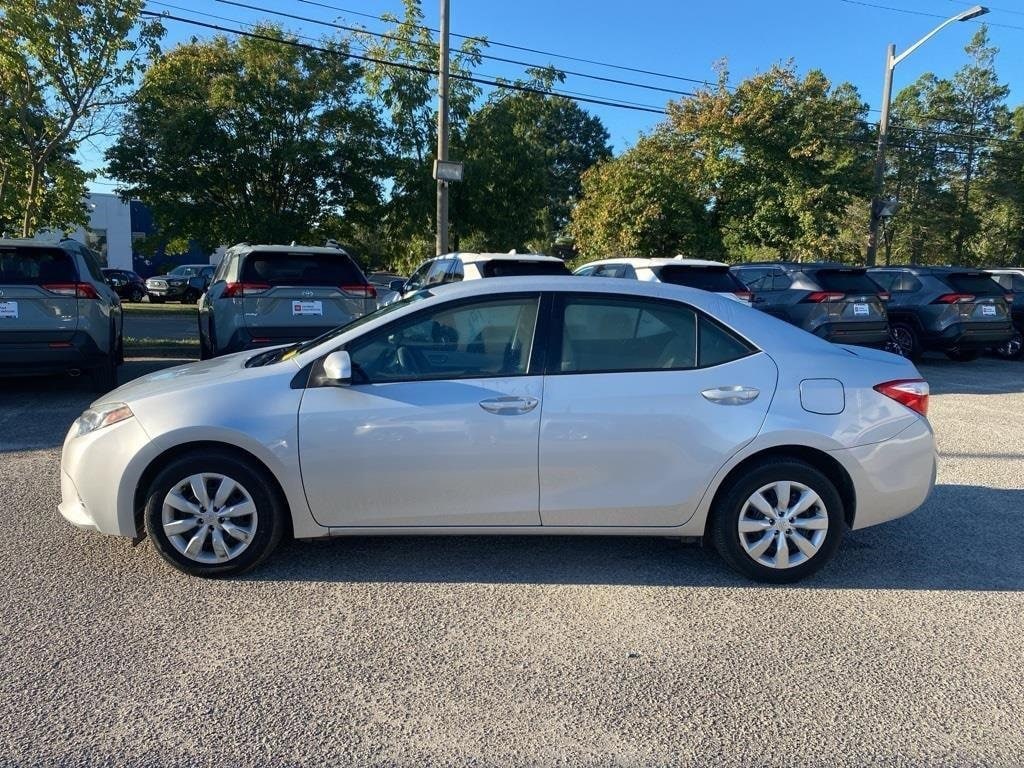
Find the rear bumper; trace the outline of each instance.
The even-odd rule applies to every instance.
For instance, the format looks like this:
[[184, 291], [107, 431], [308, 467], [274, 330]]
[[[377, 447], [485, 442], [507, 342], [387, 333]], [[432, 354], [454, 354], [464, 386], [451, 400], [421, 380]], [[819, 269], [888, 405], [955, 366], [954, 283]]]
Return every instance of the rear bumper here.
[[845, 344], [877, 346], [884, 345], [889, 339], [887, 321], [826, 323], [819, 326], [814, 330], [814, 334], [831, 342]]
[[831, 452], [834, 457], [841, 462], [850, 474], [856, 492], [856, 508], [853, 529], [859, 529], [902, 517], [912, 512], [924, 503], [934, 488], [937, 472], [937, 458], [933, 432], [926, 419], [920, 418], [896, 436], [883, 442]]
[[45, 334], [40, 334], [32, 340], [6, 341], [0, 335], [0, 376], [37, 375], [98, 366], [107, 358], [107, 354], [100, 349], [93, 338], [85, 331], [76, 331], [68, 338], [66, 333], [54, 334], [54, 338], [48, 340]]
[[1010, 320], [998, 322], [976, 322], [954, 323], [947, 327], [940, 333], [926, 337], [926, 344], [932, 348], [947, 349], [951, 348], [970, 349], [976, 349], [998, 344], [1009, 339], [1013, 332], [1013, 326]]
[[334, 326], [292, 327], [244, 328], [236, 330], [231, 336], [226, 347], [217, 349], [218, 354], [227, 354], [240, 351], [287, 344], [312, 339], [334, 329]]

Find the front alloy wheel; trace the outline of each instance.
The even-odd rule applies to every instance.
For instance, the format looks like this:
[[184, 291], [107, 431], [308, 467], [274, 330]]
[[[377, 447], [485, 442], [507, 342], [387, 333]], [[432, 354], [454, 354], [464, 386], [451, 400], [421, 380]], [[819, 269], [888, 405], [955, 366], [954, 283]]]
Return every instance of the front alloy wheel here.
[[182, 555], [196, 562], [206, 564], [225, 563], [238, 557], [252, 542], [259, 523], [259, 516], [251, 495], [240, 482], [219, 473], [199, 473], [184, 479], [169, 491], [164, 498], [161, 515], [163, 530], [172, 546]]
[[144, 516], [146, 531], [159, 554], [175, 568], [191, 575], [211, 577], [235, 575], [257, 565], [272, 553], [287, 527], [287, 507], [264, 467], [243, 455], [217, 448], [198, 448], [172, 461], [158, 473], [148, 489]]

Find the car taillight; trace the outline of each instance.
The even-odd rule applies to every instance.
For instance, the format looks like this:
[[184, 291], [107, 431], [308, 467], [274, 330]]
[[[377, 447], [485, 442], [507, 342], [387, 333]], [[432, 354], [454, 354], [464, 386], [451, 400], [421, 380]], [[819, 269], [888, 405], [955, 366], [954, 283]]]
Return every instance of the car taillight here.
[[817, 291], [809, 294], [804, 300], [805, 302], [816, 303], [835, 301], [839, 301], [845, 298], [845, 294], [840, 292], [833, 292]]
[[100, 299], [99, 294], [91, 284], [78, 282], [76, 283], [69, 283], [47, 284], [41, 286], [46, 290], [57, 295], [68, 296], [72, 296], [84, 299]]
[[883, 291], [877, 294], [879, 299], [884, 302], [885, 301], [889, 301], [891, 298], [891, 293]]
[[733, 293], [738, 299], [745, 301], [752, 301], [754, 296], [753, 292], [741, 290], [733, 291]]
[[961, 293], [950, 293], [939, 296], [931, 303], [936, 304], [951, 304], [972, 302], [975, 300], [975, 296], [971, 294]]
[[225, 289], [222, 295], [223, 298], [239, 298], [245, 296], [257, 295], [265, 291], [270, 289], [270, 285], [266, 284], [239, 282], [230, 282], [225, 285]]
[[1008, 304], [1014, 302], [1015, 297], [1014, 293], [1009, 293], [1009, 292], [1004, 294], [1004, 299]]
[[365, 298], [376, 298], [377, 295], [376, 290], [372, 284], [351, 284], [340, 286], [340, 290], [349, 294], [361, 296]]
[[927, 415], [929, 395], [929, 384], [922, 379], [906, 379], [904, 380], [896, 380], [879, 384], [873, 387], [878, 392], [898, 402], [923, 416]]

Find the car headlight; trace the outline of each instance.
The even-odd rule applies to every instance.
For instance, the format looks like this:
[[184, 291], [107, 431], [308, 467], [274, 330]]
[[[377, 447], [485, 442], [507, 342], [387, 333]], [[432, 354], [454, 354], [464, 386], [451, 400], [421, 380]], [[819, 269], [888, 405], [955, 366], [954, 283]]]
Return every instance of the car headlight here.
[[78, 437], [88, 434], [96, 430], [133, 417], [133, 414], [129, 406], [123, 403], [111, 403], [85, 410], [75, 421], [72, 427], [73, 436]]

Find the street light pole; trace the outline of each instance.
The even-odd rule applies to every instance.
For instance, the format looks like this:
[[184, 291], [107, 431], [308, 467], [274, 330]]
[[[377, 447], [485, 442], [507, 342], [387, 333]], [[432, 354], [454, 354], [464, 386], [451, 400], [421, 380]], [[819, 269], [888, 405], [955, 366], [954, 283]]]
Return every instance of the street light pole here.
[[[449, 116], [448, 98], [449, 94], [449, 26], [450, 0], [440, 0], [439, 62], [438, 77], [437, 159], [442, 163], [448, 160]], [[439, 177], [436, 182], [437, 186], [436, 215], [436, 254], [441, 255], [449, 252], [448, 200], [448, 181]]]
[[874, 169], [873, 184], [874, 195], [871, 207], [866, 264], [873, 267], [877, 260], [878, 238], [884, 189], [885, 159], [888, 137], [888, 127], [893, 75], [896, 66], [924, 43], [945, 27], [955, 22], [967, 21], [988, 13], [988, 8], [977, 5], [944, 21], [898, 56], [895, 52], [895, 44], [889, 44], [886, 55], [886, 63], [879, 130]]

